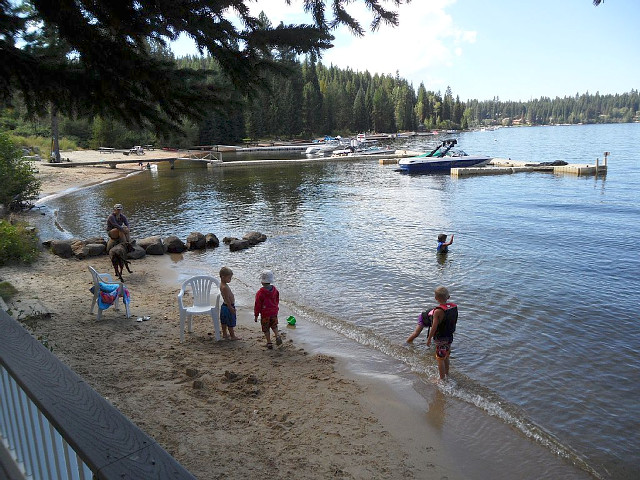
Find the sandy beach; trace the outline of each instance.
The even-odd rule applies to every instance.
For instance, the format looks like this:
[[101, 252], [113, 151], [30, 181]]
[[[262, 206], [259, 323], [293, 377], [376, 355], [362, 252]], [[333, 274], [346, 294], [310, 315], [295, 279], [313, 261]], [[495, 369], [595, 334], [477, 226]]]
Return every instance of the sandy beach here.
[[[89, 311], [91, 301], [89, 265], [101, 272], [114, 273], [107, 255], [84, 260], [62, 259], [44, 251], [38, 261], [30, 267], [0, 267], [0, 280], [10, 281], [19, 291], [8, 305], [14, 317], [20, 316], [32, 332], [50, 346], [55, 354], [199, 479], [294, 478], [322, 479], [421, 478], [461, 478], [446, 456], [436, 433], [411, 428], [411, 419], [401, 406], [394, 407], [393, 393], [384, 387], [352, 376], [333, 357], [313, 352], [286, 328], [285, 315], [279, 315], [284, 338], [283, 346], [268, 351], [258, 324], [253, 321], [251, 293], [232, 281], [239, 311], [237, 333], [243, 340], [215, 342], [211, 322], [205, 317], [195, 317], [193, 334], [187, 334], [185, 343], [179, 343], [179, 321], [176, 296], [179, 289], [180, 255], [149, 256], [131, 263], [132, 274], [125, 274], [125, 282], [131, 293], [131, 319], [109, 308], [99, 323]], [[103, 166], [63, 168], [38, 165], [43, 197], [127, 175], [139, 169], [122, 166], [112, 169]], [[75, 161], [100, 159], [101, 153], [88, 151], [61, 154]], [[141, 157], [145, 163], [176, 152], [152, 151]], [[236, 279], [247, 285], [256, 283], [249, 279]], [[150, 321], [137, 322], [141, 316], [150, 316]], [[27, 220], [39, 214], [24, 215]], [[187, 369], [198, 372], [188, 376]]]

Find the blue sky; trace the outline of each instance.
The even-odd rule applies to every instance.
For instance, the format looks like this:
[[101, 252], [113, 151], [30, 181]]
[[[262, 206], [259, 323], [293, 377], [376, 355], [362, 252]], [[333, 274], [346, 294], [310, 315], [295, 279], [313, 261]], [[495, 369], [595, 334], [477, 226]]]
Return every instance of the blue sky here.
[[[342, 28], [335, 31], [334, 47], [323, 54], [323, 64], [382, 74], [399, 74], [413, 83], [416, 89], [422, 81], [428, 90], [444, 92], [448, 85], [463, 100], [473, 99], [528, 100], [542, 96], [555, 97], [573, 96], [577, 93], [621, 93], [640, 88], [640, 0], [606, 0], [598, 7], [594, 7], [591, 0], [414, 0], [398, 9], [400, 25], [394, 28], [383, 26], [376, 32], [367, 31], [364, 37], [355, 37]], [[259, 0], [248, 4], [255, 15], [264, 10], [272, 24], [301, 22], [310, 24], [310, 19], [303, 14], [301, 0], [292, 0], [288, 7], [284, 0]], [[347, 9], [367, 27], [371, 17], [364, 8], [364, 2], [355, 2]], [[176, 55], [195, 54], [195, 50], [186, 40], [173, 44]]]

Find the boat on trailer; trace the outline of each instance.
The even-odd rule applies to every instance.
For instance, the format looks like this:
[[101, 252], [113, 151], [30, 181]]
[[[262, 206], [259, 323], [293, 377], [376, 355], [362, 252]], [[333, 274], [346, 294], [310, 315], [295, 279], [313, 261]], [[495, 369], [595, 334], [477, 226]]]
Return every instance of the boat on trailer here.
[[457, 140], [452, 139], [442, 141], [440, 145], [430, 152], [415, 156], [402, 159], [397, 163], [399, 167], [398, 171], [405, 173], [450, 173], [451, 168], [456, 168], [478, 166], [484, 165], [490, 161], [492, 157], [469, 155], [461, 150], [452, 148], [457, 144]]

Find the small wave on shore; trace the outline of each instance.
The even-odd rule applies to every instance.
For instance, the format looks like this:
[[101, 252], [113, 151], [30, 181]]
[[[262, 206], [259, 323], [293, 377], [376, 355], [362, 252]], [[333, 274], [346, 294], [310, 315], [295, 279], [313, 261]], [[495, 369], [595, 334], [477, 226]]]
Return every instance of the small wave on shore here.
[[[438, 369], [433, 354], [433, 349], [424, 346], [425, 339], [417, 340], [415, 345], [399, 344], [391, 341], [371, 329], [354, 324], [290, 301], [288, 304], [301, 315], [319, 325], [339, 334], [347, 339], [365, 347], [373, 349], [399, 362], [417, 377], [416, 381], [423, 384], [422, 390], [427, 389], [424, 395], [426, 404], [432, 396], [434, 388], [450, 399], [457, 399], [472, 407], [479, 408], [490, 416], [498, 419], [546, 449], [556, 456], [565, 460], [595, 478], [603, 478], [580, 454], [568, 445], [564, 444], [552, 434], [528, 418], [521, 409], [505, 400], [493, 391], [453, 368], [449, 379], [445, 382], [439, 381]], [[360, 366], [368, 367], [379, 372], [379, 361], [372, 354], [370, 359], [361, 359]], [[388, 374], [393, 375], [397, 373], [398, 367], [390, 367]], [[451, 360], [455, 363], [455, 349]], [[358, 373], [370, 375], [365, 372]]]

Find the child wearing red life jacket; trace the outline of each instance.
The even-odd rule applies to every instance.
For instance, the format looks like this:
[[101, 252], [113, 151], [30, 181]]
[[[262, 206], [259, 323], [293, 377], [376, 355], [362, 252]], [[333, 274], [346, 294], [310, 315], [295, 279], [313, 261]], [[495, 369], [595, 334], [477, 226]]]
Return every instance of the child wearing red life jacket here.
[[435, 307], [429, 312], [425, 312], [420, 315], [415, 331], [407, 338], [407, 343], [412, 343], [415, 338], [417, 338], [425, 327], [429, 328], [427, 342], [429, 347], [433, 338], [436, 350], [436, 360], [437, 360], [440, 379], [444, 380], [449, 373], [449, 361], [451, 346], [453, 339], [453, 333], [455, 332], [458, 315], [457, 305], [448, 301], [450, 297], [449, 292], [445, 287], [440, 286], [435, 289], [434, 296], [439, 305]]
[[279, 347], [282, 343], [282, 339], [278, 329], [279, 293], [277, 289], [273, 284], [274, 278], [273, 272], [269, 270], [262, 271], [261, 279], [262, 286], [256, 294], [254, 308], [254, 321], [258, 322], [258, 315], [261, 319], [261, 327], [266, 339], [268, 349], [273, 349], [270, 334], [270, 329], [276, 337], [276, 343]]

